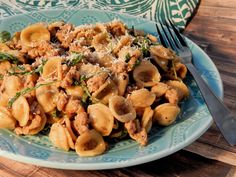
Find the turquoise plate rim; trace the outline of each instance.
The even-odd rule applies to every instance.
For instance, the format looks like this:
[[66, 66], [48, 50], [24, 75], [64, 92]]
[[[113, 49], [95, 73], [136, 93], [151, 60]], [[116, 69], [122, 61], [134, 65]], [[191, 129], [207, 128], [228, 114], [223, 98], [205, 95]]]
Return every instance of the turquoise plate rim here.
[[[161, 151], [161, 153], [151, 153], [144, 156], [143, 157], [133, 158], [126, 160], [122, 160], [110, 162], [105, 162], [99, 163], [95, 162], [83, 163], [60, 162], [44, 160], [36, 158], [30, 157], [25, 156], [20, 154], [15, 154], [9, 151], [3, 150], [0, 149], [0, 156], [2, 156], [14, 160], [25, 163], [32, 164], [45, 167], [63, 169], [91, 170], [106, 169], [112, 169], [131, 166], [145, 163], [159, 159], [171, 154], [187, 146], [197, 139], [212, 125], [213, 121], [211, 117], [202, 126], [198, 128], [198, 131], [192, 133], [191, 136], [186, 139], [182, 142], [172, 148]], [[190, 46], [190, 48], [194, 47], [196, 51], [200, 53], [204, 59], [208, 62], [210, 68], [214, 71], [216, 79], [212, 79], [219, 85], [215, 89], [213, 84], [209, 83], [213, 90], [220, 99], [223, 99], [223, 84], [219, 73], [214, 63], [204, 51], [197, 45], [189, 39], [185, 37], [187, 41]], [[149, 23], [157, 23], [155, 22], [130, 15], [112, 12], [108, 11], [96, 10], [92, 9], [93, 12], [104, 13], [104, 12], [108, 13], [117, 14], [123, 17], [127, 17], [131, 18], [140, 19], [141, 21], [145, 21]], [[52, 10], [44, 10], [38, 11], [39, 13], [67, 11], [71, 9], [54, 9]], [[10, 20], [15, 18], [19, 18], [19, 15], [12, 16], [2, 19], [2, 21]], [[88, 9], [77, 9], [73, 8], [70, 10], [87, 11], [91, 11]], [[211, 82], [209, 78], [205, 78], [207, 82]], [[31, 13], [23, 14], [20, 16], [28, 15]], [[198, 67], [197, 65], [197, 69], [202, 70]], [[0, 24], [1, 27], [1, 21]], [[202, 62], [199, 63], [202, 64]]]

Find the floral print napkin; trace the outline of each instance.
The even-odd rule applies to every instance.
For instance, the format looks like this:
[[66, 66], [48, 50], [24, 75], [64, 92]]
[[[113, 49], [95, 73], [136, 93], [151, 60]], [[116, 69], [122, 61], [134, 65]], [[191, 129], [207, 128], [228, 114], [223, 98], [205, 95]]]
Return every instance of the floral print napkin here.
[[0, 18], [2, 18], [17, 14], [25, 13], [38, 10], [45, 9], [55, 9], [59, 8], [61, 9], [78, 8], [82, 8], [106, 10], [116, 11], [120, 13], [125, 13], [136, 16], [147, 18], [154, 21], [159, 21], [160, 17], [162, 20], [171, 19], [175, 25], [182, 29], [184, 29], [188, 21], [193, 14], [200, 0], [0, 0]]

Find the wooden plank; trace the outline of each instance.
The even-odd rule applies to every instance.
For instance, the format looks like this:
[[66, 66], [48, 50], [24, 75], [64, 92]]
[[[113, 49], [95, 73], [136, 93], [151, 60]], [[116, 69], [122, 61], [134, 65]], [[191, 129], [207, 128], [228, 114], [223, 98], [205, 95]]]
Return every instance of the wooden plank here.
[[235, 0], [201, 0], [200, 6], [210, 6], [217, 7], [221, 7], [230, 8], [228, 9], [232, 8], [234, 8], [232, 9], [236, 8], [236, 5]]
[[236, 19], [236, 12], [234, 8], [222, 7], [203, 6], [199, 6], [201, 7], [198, 10], [198, 16], [209, 17], [218, 17], [230, 19]]
[[204, 18], [201, 16], [197, 16], [199, 15], [195, 16], [189, 25], [193, 26], [191, 27], [200, 26], [204, 29], [207, 27], [209, 28], [222, 30], [236, 32], [236, 19], [231, 19], [220, 17], [210, 17]]
[[202, 26], [195, 26], [189, 25], [186, 32], [184, 33], [187, 37], [195, 39], [197, 39], [200, 41], [207, 41], [210, 43], [215, 44], [228, 45], [236, 48], [236, 46], [231, 45], [235, 43], [236, 43], [236, 32], [235, 32], [228, 31], [226, 35], [225, 30], [222, 30], [218, 29], [218, 30], [206, 27], [203, 28]]
[[207, 158], [216, 160], [232, 165], [236, 166], [236, 153], [231, 152], [226, 150], [224, 150], [215, 146], [214, 146], [200, 142], [197, 141], [191, 145], [185, 148], [185, 150], [196, 153]]
[[7, 171], [9, 171], [20, 176], [25, 176], [29, 175], [38, 169], [39, 167], [32, 165], [28, 165], [18, 162], [6, 159], [7, 158], [0, 157], [0, 161], [1, 167], [5, 169]]
[[[3, 168], [4, 169], [0, 168], [0, 177], [16, 177], [17, 175], [18, 174], [14, 174], [8, 171]], [[23, 177], [23, 176], [22, 175], [22, 177]]]
[[104, 177], [117, 176], [128, 177], [132, 176], [143, 177], [154, 177], [152, 176], [161, 177], [170, 177], [175, 176], [186, 177], [190, 177], [194, 176], [198, 177], [217, 176], [225, 176], [235, 168], [230, 165], [227, 165], [223, 163], [207, 159], [185, 151], [181, 151], [165, 158], [159, 160], [144, 164], [132, 167], [111, 170], [89, 171], [62, 170], [45, 168], [42, 168], [30, 176], [33, 177], [55, 177], [53, 176], [61, 177], [72, 176], [85, 177], [83, 176], [89, 177], [93, 177], [97, 176]]

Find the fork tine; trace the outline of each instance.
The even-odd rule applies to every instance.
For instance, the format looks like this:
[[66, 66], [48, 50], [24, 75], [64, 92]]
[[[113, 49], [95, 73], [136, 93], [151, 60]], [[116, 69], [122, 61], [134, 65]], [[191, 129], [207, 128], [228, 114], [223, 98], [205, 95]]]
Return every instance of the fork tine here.
[[168, 26], [167, 22], [162, 20], [158, 17], [158, 19], [160, 23], [161, 28], [162, 30], [160, 31], [164, 31], [162, 33], [162, 37], [163, 35], [168, 43], [168, 47], [170, 47], [177, 52], [179, 49], [178, 44], [177, 44], [175, 39], [172, 34], [170, 29], [169, 28], [169, 24]]
[[175, 39], [177, 38], [173, 35], [173, 30], [171, 30], [169, 24], [168, 25], [166, 21], [165, 24], [167, 27], [167, 29], [175, 46], [175, 49], [178, 50], [181, 48], [180, 43], [179, 45], [179, 41], [176, 41], [179, 39]]
[[178, 51], [180, 48], [177, 41], [176, 40], [171, 31], [169, 27], [169, 26], [165, 20], [164, 22], [161, 22], [165, 25], [163, 26], [162, 24], [162, 28], [169, 42], [172, 49]]
[[159, 28], [156, 22], [156, 26], [157, 32], [158, 33], [161, 44], [165, 47], [167, 47], [166, 43]]
[[173, 24], [169, 18], [168, 20], [172, 28], [180, 42], [183, 46], [187, 47], [187, 44], [179, 32]]
[[174, 45], [173, 47], [171, 40], [168, 35], [166, 31], [164, 25], [163, 27], [163, 22], [159, 16], [158, 15], [158, 19], [160, 23], [159, 23], [161, 27], [161, 31], [163, 31], [162, 35], [166, 40], [165, 39], [167, 46], [168, 47], [172, 47], [170, 48], [174, 49]]

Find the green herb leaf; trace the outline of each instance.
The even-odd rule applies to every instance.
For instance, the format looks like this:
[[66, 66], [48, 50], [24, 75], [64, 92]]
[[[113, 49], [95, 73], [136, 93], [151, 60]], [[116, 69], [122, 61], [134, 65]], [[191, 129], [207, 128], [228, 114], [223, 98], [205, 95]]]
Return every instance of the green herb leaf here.
[[14, 56], [10, 54], [6, 53], [0, 52], [0, 62], [5, 61], [9, 61], [14, 63], [15, 64], [19, 63], [19, 60]]
[[4, 43], [5, 42], [9, 41], [11, 37], [11, 34], [7, 31], [3, 31], [1, 32], [0, 33], [0, 42]]
[[8, 103], [8, 108], [11, 108], [13, 103], [21, 96], [22, 96], [32, 91], [37, 89], [38, 88], [42, 86], [45, 86], [50, 85], [56, 82], [57, 81], [52, 81], [54, 82], [50, 82], [45, 84], [39, 84], [34, 87], [30, 88], [26, 88], [16, 93], [15, 96], [10, 99]]
[[73, 66], [79, 63], [84, 57], [84, 55], [73, 52], [71, 55], [70, 59], [68, 60], [67, 60], [66, 64], [69, 66]]
[[138, 61], [137, 59], [134, 65], [133, 64], [133, 69], [141, 64], [141, 62], [138, 58]]
[[0, 74], [0, 80], [2, 80], [4, 76], [3, 74]]
[[43, 68], [47, 60], [43, 60], [42, 64], [37, 67], [38, 68], [31, 70], [33, 71], [26, 71], [26, 70], [23, 66], [17, 65], [16, 68], [24, 71], [20, 72], [16, 72], [14, 66], [13, 69], [12, 67], [13, 71], [9, 71], [8, 74], [11, 75], [29, 75], [37, 73], [42, 74], [43, 70]]
[[85, 81], [81, 81], [81, 86], [85, 93], [89, 98], [92, 102], [98, 102], [99, 100], [93, 97], [92, 96], [89, 91], [86, 85]]
[[129, 53], [127, 53], [125, 57], [125, 61], [126, 63], [130, 61], [131, 57]]
[[26, 70], [24, 66], [22, 65], [17, 65], [16, 68], [20, 70], [25, 71]]

